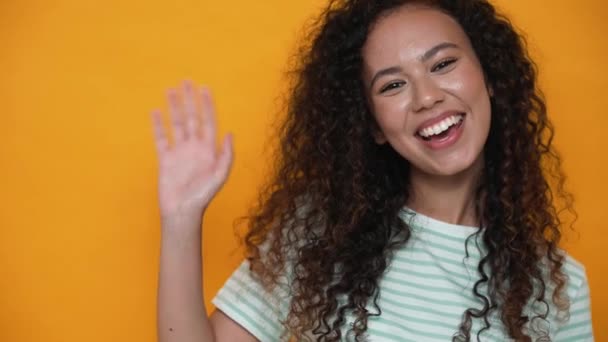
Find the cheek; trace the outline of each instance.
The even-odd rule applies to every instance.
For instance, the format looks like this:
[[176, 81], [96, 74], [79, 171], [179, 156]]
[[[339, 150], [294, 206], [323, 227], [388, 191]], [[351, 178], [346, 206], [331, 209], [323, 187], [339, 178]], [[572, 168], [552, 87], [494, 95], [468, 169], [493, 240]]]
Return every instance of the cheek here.
[[386, 135], [391, 135], [391, 133], [400, 133], [406, 125], [407, 114], [407, 99], [400, 95], [384, 98], [375, 103], [374, 108], [375, 118], [380, 128], [384, 133]]
[[444, 87], [462, 101], [465, 106], [477, 116], [489, 116], [490, 110], [490, 104], [489, 95], [483, 74], [480, 69], [473, 66], [471, 66], [460, 69], [460, 72], [445, 80]]
[[471, 67], [467, 74], [467, 78], [464, 80], [468, 86], [462, 85], [463, 92], [467, 98], [472, 99], [472, 103], [478, 104], [482, 106], [489, 105], [489, 95], [487, 87], [485, 83], [485, 78], [480, 65], [471, 66]]
[[489, 122], [491, 115], [491, 109], [490, 96], [488, 92], [487, 88], [483, 80], [477, 83], [477, 88], [471, 90], [464, 95], [468, 97], [471, 106], [471, 110], [475, 113], [479, 120], [480, 120], [485, 124]]
[[483, 74], [480, 69], [469, 65], [461, 68], [458, 73], [454, 73], [446, 80], [445, 87], [450, 90], [464, 100], [468, 102], [472, 102], [471, 104], [481, 99], [480, 96], [487, 96], [487, 91]]

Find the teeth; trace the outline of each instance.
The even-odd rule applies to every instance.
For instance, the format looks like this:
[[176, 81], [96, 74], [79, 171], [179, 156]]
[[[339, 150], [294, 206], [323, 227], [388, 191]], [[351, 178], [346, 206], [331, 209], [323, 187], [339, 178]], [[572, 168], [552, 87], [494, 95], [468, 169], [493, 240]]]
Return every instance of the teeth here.
[[425, 128], [419, 131], [418, 134], [425, 138], [433, 135], [437, 135], [445, 131], [450, 127], [458, 123], [463, 119], [463, 115], [453, 115], [430, 127]]

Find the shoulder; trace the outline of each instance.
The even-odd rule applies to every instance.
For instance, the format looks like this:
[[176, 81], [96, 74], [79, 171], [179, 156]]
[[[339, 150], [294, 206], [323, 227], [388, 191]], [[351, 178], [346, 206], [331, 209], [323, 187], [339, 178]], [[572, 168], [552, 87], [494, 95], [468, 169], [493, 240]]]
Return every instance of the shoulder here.
[[584, 265], [579, 261], [565, 251], [563, 250], [561, 251], [564, 255], [564, 262], [562, 266], [562, 270], [568, 278], [568, 292], [573, 291], [577, 292], [582, 287], [587, 286], [588, 281], [586, 269]]
[[554, 340], [583, 341], [594, 341], [591, 314], [591, 307], [590, 292], [586, 269], [582, 263], [564, 251], [564, 261], [562, 269], [567, 278], [567, 285], [566, 290], [569, 301], [569, 311], [565, 322], [561, 322]]
[[237, 323], [260, 341], [278, 341], [277, 336], [281, 336], [285, 330], [281, 322], [286, 318], [289, 310], [290, 295], [281, 282], [270, 289], [265, 287], [255, 273], [251, 270], [249, 261], [245, 259], [226, 281], [212, 300], [215, 307], [231, 320]]
[[[557, 254], [563, 256], [561, 268], [562, 276], [559, 277], [565, 280], [565, 282], [562, 295], [565, 295], [569, 301], [584, 299], [589, 297], [589, 285], [587, 271], [585, 265], [571, 255], [565, 250], [561, 248], [557, 250]], [[543, 266], [543, 277], [546, 284], [552, 284], [548, 287], [551, 289], [555, 289], [555, 284], [552, 279], [550, 264], [546, 256], [542, 262]]]

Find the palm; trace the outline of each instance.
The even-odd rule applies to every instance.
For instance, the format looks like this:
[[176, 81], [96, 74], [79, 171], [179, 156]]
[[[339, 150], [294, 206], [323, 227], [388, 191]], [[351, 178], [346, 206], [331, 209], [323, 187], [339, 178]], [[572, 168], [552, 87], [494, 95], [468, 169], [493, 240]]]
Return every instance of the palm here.
[[[173, 134], [173, 143], [170, 147], [164, 131], [159, 111], [152, 111], [154, 124], [155, 138], [159, 160], [159, 201], [162, 216], [183, 215], [200, 215], [224, 183], [229, 173], [232, 157], [232, 149], [230, 137], [226, 136], [220, 152], [216, 150], [214, 112], [209, 93], [204, 89], [200, 91], [193, 89], [189, 82], [184, 82], [184, 90], [183, 103], [180, 104], [177, 94], [173, 89], [169, 91], [168, 98]], [[197, 108], [196, 103], [198, 97], [202, 103], [202, 111]]]

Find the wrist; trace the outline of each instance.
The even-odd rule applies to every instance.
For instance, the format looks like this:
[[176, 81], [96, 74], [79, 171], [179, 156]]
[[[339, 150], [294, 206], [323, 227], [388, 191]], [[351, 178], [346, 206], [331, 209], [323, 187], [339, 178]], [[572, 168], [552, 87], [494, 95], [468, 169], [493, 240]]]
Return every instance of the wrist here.
[[177, 215], [161, 216], [161, 231], [162, 235], [169, 234], [191, 235], [196, 234], [200, 235], [202, 227], [202, 215], [198, 214], [197, 215], [189, 214], [181, 214]]

